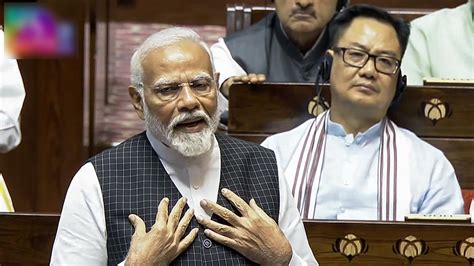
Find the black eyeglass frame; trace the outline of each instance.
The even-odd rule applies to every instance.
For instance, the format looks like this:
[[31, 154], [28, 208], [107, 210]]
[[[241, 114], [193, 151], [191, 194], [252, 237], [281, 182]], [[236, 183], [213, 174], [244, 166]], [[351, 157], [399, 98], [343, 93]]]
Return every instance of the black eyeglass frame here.
[[[362, 68], [366, 65], [369, 60], [369, 59], [374, 58], [374, 65], [376, 70], [381, 73], [389, 75], [393, 75], [397, 73], [397, 72], [400, 68], [401, 64], [401, 60], [398, 59], [394, 57], [383, 55], [376, 55], [372, 54], [360, 49], [355, 48], [343, 47], [334, 47], [331, 49], [337, 53], [341, 53], [342, 51], [342, 56], [343, 62], [353, 67]], [[346, 51], [349, 50], [353, 50], [364, 54], [367, 56], [363, 63], [359, 65], [353, 63], [346, 60]], [[381, 58], [383, 58], [393, 60], [397, 63], [395, 69], [391, 72], [382, 71], [378, 69], [377, 64], [377, 60]]]

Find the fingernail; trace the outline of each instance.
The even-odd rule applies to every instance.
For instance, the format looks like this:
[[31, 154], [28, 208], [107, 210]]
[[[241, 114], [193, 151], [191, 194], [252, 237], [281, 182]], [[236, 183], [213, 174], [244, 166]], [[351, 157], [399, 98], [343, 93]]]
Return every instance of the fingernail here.
[[135, 215], [131, 214], [128, 216], [129, 221], [134, 222], [135, 218]]
[[170, 200], [166, 197], [162, 199], [164, 201], [162, 202], [168, 203], [169, 201]]
[[204, 232], [206, 235], [209, 235], [210, 231], [210, 229], [205, 229]]
[[224, 194], [228, 192], [228, 189], [224, 188], [221, 190], [222, 195], [223, 194]]
[[200, 201], [200, 205], [202, 206], [206, 206], [207, 205], [207, 201], [203, 199], [203, 200]]
[[196, 215], [196, 219], [200, 224], [203, 220], [203, 219], [200, 215]]

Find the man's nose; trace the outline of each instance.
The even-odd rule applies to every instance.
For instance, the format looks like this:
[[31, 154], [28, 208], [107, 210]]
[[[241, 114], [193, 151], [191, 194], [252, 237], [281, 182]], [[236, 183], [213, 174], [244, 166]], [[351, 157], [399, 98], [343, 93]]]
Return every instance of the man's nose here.
[[363, 76], [370, 79], [374, 78], [377, 73], [377, 71], [375, 65], [375, 58], [370, 57], [367, 61], [365, 65], [360, 68], [359, 73], [360, 76]]
[[306, 8], [312, 5], [313, 4], [313, 0], [295, 0], [296, 5], [297, 5], [302, 8]]
[[181, 110], [191, 111], [199, 107], [199, 102], [196, 96], [188, 84], [182, 86], [180, 93], [178, 96], [178, 109]]

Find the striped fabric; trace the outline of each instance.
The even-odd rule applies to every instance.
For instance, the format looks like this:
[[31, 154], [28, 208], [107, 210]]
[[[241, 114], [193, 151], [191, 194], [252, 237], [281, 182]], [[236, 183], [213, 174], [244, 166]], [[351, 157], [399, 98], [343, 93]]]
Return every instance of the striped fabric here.
[[[316, 207], [319, 184], [324, 162], [324, 157], [326, 146], [326, 133], [329, 114], [327, 111], [314, 120], [304, 139], [303, 146], [299, 155], [292, 191], [303, 219], [314, 219], [316, 216], [315, 211]], [[379, 151], [377, 185], [378, 212], [378, 220], [396, 220], [397, 216], [397, 181], [398, 171], [397, 141], [395, 126], [389, 119], [385, 118], [382, 122], [383, 131]]]
[[[159, 201], [166, 196], [170, 199], [170, 210], [182, 196], [168, 175], [144, 133], [142, 133], [113, 148], [94, 157], [90, 160], [95, 168], [103, 194], [107, 232], [108, 265], [115, 265], [123, 261], [127, 254], [133, 232], [133, 228], [127, 218], [130, 213], [136, 214], [142, 218], [149, 230], [154, 223]], [[249, 143], [222, 135], [215, 135], [221, 151], [221, 177], [219, 190], [224, 187], [228, 188], [247, 201], [254, 198], [259, 206], [277, 222], [279, 214], [279, 189], [278, 172], [274, 153], [258, 145]], [[190, 247], [175, 260], [171, 265], [255, 265], [238, 253], [207, 238], [194, 217], [186, 231], [199, 226], [199, 232], [197, 237]], [[233, 206], [219, 194], [217, 203], [233, 211]], [[226, 223], [215, 215], [210, 218], [221, 223]]]

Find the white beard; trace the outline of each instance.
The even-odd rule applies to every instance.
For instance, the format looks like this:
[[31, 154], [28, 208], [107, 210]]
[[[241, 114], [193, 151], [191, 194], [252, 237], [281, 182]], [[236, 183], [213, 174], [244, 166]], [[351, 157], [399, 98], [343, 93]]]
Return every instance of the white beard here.
[[[181, 154], [186, 157], [191, 157], [198, 156], [205, 153], [211, 149], [214, 137], [214, 134], [217, 128], [219, 122], [220, 112], [216, 111], [211, 118], [202, 110], [196, 110], [192, 112], [182, 113], [175, 117], [166, 125], [159, 120], [149, 109], [145, 102], [143, 104], [146, 128], [158, 139], [162, 141]], [[176, 125], [185, 120], [194, 118], [200, 118], [204, 119], [207, 126], [199, 132], [193, 133], [184, 133], [175, 129]]]

